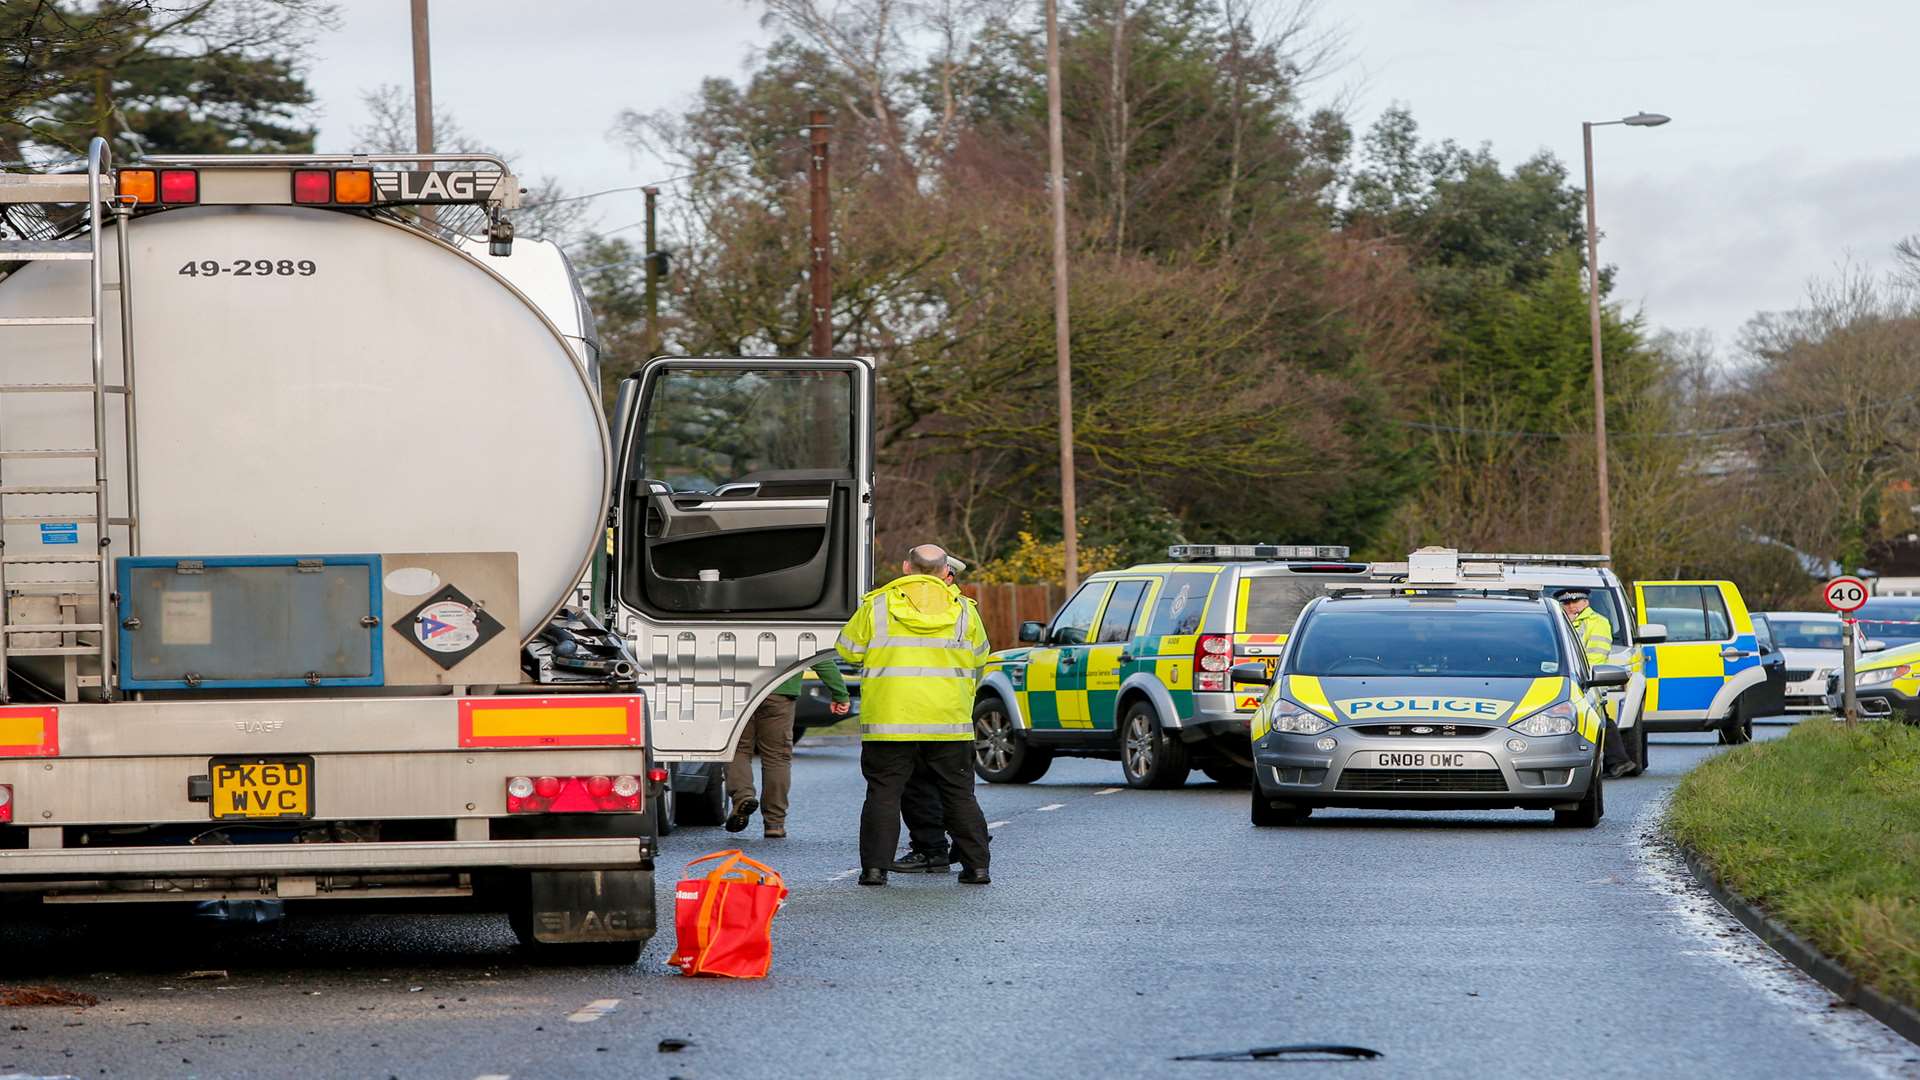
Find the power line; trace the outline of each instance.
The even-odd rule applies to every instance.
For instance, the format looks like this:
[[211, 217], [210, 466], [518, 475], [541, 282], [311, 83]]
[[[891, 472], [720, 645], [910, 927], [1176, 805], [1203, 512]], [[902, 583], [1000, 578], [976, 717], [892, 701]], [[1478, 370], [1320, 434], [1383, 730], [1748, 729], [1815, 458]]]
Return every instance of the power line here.
[[[1855, 410], [1840, 409], [1820, 414], [1745, 425], [1673, 431], [1639, 432], [1621, 432], [1616, 437], [1623, 438], [1702, 438], [1788, 428], [1845, 416]], [[1439, 424], [1389, 418], [1389, 422], [1414, 429], [1439, 433], [1467, 434], [1503, 438], [1527, 438], [1552, 440], [1587, 437], [1587, 432], [1553, 432], [1491, 429]], [[1895, 406], [1920, 399], [1920, 391], [1865, 407], [1870, 410]]]
[[643, 191], [647, 187], [658, 186], [701, 177], [714, 173], [751, 166], [752, 160], [718, 164], [702, 169], [643, 184], [617, 187], [586, 194], [562, 197], [520, 204], [523, 209], [587, 200], [618, 193]]

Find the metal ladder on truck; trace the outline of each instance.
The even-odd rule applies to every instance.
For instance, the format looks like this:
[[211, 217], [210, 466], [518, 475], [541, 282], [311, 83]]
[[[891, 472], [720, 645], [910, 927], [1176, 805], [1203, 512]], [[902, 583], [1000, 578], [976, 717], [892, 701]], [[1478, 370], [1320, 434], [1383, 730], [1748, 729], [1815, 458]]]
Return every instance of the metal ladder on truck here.
[[[89, 264], [88, 313], [0, 316], [0, 340], [14, 327], [81, 326], [89, 327], [91, 381], [9, 382], [0, 345], [0, 436], [6, 431], [4, 403], [19, 394], [86, 394], [92, 396], [93, 446], [37, 449], [9, 448], [0, 439], [0, 620], [0, 703], [14, 699], [11, 660], [24, 657], [62, 657], [65, 678], [61, 696], [71, 703], [86, 695], [105, 702], [113, 698], [115, 623], [108, 551], [113, 526], [128, 527], [130, 553], [137, 553], [137, 476], [135, 466], [129, 224], [132, 206], [114, 191], [111, 152], [104, 138], [90, 141], [86, 174], [0, 174], [0, 212], [9, 228], [0, 239], [0, 262], [83, 261]], [[4, 526], [68, 525], [81, 536], [91, 525], [96, 550], [66, 554], [9, 552]], [[107, 432], [109, 395], [123, 397], [129, 516], [111, 518]], [[91, 461], [91, 481], [29, 484], [10, 482], [5, 475], [6, 462], [26, 459]], [[106, 293], [118, 293], [122, 384], [109, 384], [105, 335]], [[15, 618], [26, 594], [57, 596], [58, 621]], [[50, 564], [70, 569], [75, 577], [56, 581], [7, 580], [14, 567]], [[116, 231], [118, 280], [103, 281], [104, 238], [109, 216]], [[91, 494], [92, 514], [49, 511], [45, 500]], [[97, 622], [80, 622], [81, 596], [90, 591], [97, 599]], [[57, 635], [58, 645], [13, 643], [20, 635]], [[56, 208], [77, 205], [85, 212], [67, 221]], [[96, 658], [97, 672], [82, 672], [81, 659]], [[85, 235], [63, 235], [83, 221]], [[41, 530], [56, 536], [68, 530]]]

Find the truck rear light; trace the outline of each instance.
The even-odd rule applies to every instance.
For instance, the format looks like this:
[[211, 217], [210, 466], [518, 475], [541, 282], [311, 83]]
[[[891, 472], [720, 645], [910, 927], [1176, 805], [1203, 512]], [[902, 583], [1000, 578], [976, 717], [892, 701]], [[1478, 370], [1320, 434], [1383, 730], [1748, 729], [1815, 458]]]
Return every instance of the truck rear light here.
[[1231, 635], [1215, 634], [1204, 634], [1197, 637], [1194, 655], [1194, 690], [1198, 692], [1223, 692], [1229, 689], [1227, 673], [1230, 667], [1233, 644]]
[[333, 197], [333, 173], [329, 170], [296, 170], [292, 173], [293, 201], [298, 204], [323, 204], [331, 202]]
[[658, 784], [664, 784], [669, 781], [670, 775], [667, 769], [659, 766], [655, 766], [648, 771], [648, 780], [653, 783]]
[[117, 192], [121, 197], [133, 200], [138, 204], [150, 205], [157, 201], [157, 181], [155, 171], [146, 169], [129, 169], [119, 171], [117, 178]]
[[336, 203], [345, 204], [371, 204], [373, 197], [371, 171], [362, 169], [343, 169], [333, 173], [333, 198]]
[[198, 174], [192, 170], [162, 170], [159, 175], [159, 197], [161, 202], [175, 205], [196, 203], [198, 199]]
[[12, 790], [11, 785], [0, 785], [0, 824], [10, 823], [13, 817]]
[[638, 777], [629, 775], [613, 776], [600, 775], [589, 777], [541, 777], [536, 780], [525, 777], [510, 777], [507, 782], [507, 811], [513, 814], [631, 812], [641, 810], [640, 782]]

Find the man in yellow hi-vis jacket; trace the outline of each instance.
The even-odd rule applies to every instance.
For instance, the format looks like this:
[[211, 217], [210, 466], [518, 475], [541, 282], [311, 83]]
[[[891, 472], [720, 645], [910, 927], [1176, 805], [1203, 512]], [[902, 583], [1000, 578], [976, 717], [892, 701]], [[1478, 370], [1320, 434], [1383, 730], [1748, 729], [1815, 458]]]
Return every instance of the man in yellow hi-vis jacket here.
[[945, 580], [946, 553], [934, 544], [914, 548], [902, 566], [903, 576], [868, 594], [837, 640], [839, 655], [862, 666], [862, 771], [869, 784], [860, 827], [861, 885], [884, 885], [900, 838], [902, 793], [917, 766], [923, 765], [940, 790], [945, 825], [963, 868], [959, 881], [968, 884], [989, 884], [988, 831], [974, 793], [972, 708], [977, 675], [991, 653], [976, 605]]

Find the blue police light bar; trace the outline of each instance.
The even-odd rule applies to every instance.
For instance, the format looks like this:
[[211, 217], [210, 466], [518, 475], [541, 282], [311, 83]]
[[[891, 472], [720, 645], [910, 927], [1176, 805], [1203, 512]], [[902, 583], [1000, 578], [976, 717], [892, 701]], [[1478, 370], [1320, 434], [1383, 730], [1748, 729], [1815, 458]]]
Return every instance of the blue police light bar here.
[[1277, 545], [1261, 544], [1239, 545], [1190, 545], [1172, 545], [1168, 550], [1170, 559], [1178, 561], [1215, 560], [1272, 560], [1305, 559], [1344, 561], [1349, 559], [1350, 547], [1335, 545]]

